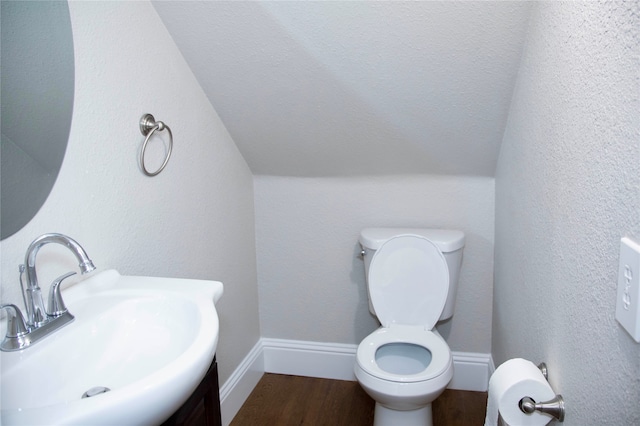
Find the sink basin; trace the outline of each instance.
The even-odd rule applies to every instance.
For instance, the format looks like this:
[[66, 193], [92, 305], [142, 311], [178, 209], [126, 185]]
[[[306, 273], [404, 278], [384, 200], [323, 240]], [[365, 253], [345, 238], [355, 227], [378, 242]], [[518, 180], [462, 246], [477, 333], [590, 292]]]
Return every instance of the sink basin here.
[[[127, 276], [120, 275], [117, 271], [111, 270], [98, 273], [62, 291], [67, 308], [76, 317], [73, 322], [21, 352], [0, 352], [1, 376], [1, 423], [7, 425], [67, 424], [98, 425], [160, 424], [183, 404], [203, 378], [213, 359], [218, 341], [219, 323], [215, 306], [223, 291], [222, 283], [213, 281]], [[82, 399], [84, 393], [95, 387], [107, 387], [109, 391]]]

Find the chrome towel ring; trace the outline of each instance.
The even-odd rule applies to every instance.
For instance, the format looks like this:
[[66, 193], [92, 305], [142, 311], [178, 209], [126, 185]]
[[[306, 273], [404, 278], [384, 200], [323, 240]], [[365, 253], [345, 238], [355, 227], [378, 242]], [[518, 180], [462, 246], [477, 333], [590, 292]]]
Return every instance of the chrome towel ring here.
[[[152, 177], [157, 175], [164, 169], [168, 162], [172, 153], [173, 141], [172, 133], [169, 127], [161, 121], [156, 121], [153, 115], [149, 114], [145, 114], [141, 117], [139, 125], [142, 135], [146, 137], [141, 149], [140, 160], [140, 165], [142, 170], [145, 175]], [[165, 159], [159, 169], [154, 172], [149, 172], [145, 165], [145, 153], [148, 142], [156, 130], [161, 131], [166, 130], [169, 135], [169, 147]]]

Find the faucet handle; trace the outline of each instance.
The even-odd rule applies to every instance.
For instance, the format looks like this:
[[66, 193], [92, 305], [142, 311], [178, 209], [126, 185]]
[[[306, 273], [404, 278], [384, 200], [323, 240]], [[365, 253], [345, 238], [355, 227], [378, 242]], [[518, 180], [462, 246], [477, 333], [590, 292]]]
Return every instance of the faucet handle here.
[[7, 308], [7, 312], [8, 317], [7, 322], [7, 327], [6, 338], [14, 338], [23, 336], [28, 333], [28, 329], [24, 318], [20, 310], [16, 305], [12, 304], [1, 304], [0, 309], [4, 309]]
[[55, 279], [50, 287], [47, 313], [52, 316], [57, 317], [67, 312], [67, 309], [61, 295], [60, 289], [60, 285], [63, 280], [76, 274], [76, 272], [69, 272]]

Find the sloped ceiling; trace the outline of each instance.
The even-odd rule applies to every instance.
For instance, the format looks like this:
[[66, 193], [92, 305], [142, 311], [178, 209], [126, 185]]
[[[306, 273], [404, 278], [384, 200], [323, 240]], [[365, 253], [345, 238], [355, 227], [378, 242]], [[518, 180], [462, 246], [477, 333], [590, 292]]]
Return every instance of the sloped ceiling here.
[[493, 177], [527, 28], [530, 2], [265, 2], [157, 1], [153, 4], [255, 175], [291, 176], [342, 176], [408, 174], [449, 174]]

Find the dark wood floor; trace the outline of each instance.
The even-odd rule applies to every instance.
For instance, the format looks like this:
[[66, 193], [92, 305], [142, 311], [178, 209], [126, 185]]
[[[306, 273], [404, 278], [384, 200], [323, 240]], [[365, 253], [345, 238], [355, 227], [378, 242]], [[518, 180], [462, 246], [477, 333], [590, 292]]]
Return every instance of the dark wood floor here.
[[[313, 378], [272, 374], [265, 374], [231, 423], [231, 426], [311, 425], [350, 426], [371, 426], [373, 422], [374, 401], [363, 391], [357, 382]], [[435, 426], [482, 426], [484, 421], [487, 397], [486, 392], [475, 392], [446, 390], [433, 404], [433, 420]]]

